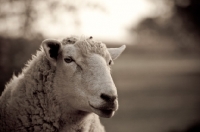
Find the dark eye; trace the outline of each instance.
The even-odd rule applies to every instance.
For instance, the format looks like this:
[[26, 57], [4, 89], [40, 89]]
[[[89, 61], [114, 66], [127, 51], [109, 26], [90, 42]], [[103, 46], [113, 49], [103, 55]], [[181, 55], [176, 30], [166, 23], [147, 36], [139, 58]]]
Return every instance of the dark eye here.
[[112, 64], [112, 60], [110, 60], [109, 63], [110, 66]]
[[69, 57], [64, 59], [66, 63], [70, 63], [74, 61], [72, 58], [73, 57]]

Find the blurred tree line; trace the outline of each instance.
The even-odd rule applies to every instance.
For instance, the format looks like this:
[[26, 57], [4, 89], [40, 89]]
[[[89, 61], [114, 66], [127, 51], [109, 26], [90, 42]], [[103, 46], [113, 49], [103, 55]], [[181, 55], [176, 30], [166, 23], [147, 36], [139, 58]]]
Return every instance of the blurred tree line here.
[[65, 15], [73, 16], [70, 18], [74, 21], [73, 22], [69, 24], [75, 24], [73, 25], [68, 25], [71, 26], [79, 26], [81, 23], [78, 16], [79, 12], [83, 9], [98, 10], [105, 12], [106, 10], [103, 5], [102, 5], [96, 1], [88, 0], [83, 1], [81, 0], [60, 0], [62, 1], [52, 0], [45, 1], [39, 0], [0, 0], [0, 21], [1, 25], [0, 30], [0, 35], [2, 36], [13, 37], [18, 37], [31, 38], [34, 36], [41, 35], [41, 34], [37, 29], [38, 27], [36, 26], [39, 20], [43, 19], [43, 17], [47, 16], [51, 19], [50, 20], [46, 20], [46, 23], [53, 21], [55, 22], [59, 20], [60, 14], [61, 12], [67, 14]]
[[194, 32], [198, 34], [199, 36], [200, 34], [200, 24], [199, 26], [200, 20], [200, 1], [198, 0], [174, 0], [174, 11], [175, 9], [174, 17], [175, 17], [179, 16], [182, 21], [183, 27], [184, 27], [190, 32]]
[[130, 32], [134, 32], [138, 33], [137, 44], [144, 45], [152, 45], [154, 46], [156, 50], [161, 49], [166, 50], [164, 51], [171, 50], [178, 52], [194, 52], [198, 53], [200, 50], [200, 24], [199, 26], [200, 20], [200, 1], [198, 0], [162, 0], [164, 1], [156, 0], [148, 0], [151, 2], [157, 5], [158, 9], [154, 12], [157, 13], [161, 12], [162, 8], [161, 4], [163, 4], [170, 9], [161, 15], [153, 17], [143, 19], [140, 23], [136, 28], [130, 28]]

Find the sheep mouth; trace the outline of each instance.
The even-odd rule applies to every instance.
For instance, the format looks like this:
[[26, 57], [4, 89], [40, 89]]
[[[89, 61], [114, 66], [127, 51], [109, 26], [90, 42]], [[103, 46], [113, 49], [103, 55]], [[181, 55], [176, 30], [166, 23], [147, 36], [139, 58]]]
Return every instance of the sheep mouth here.
[[92, 107], [93, 112], [102, 117], [109, 118], [113, 116], [116, 110], [114, 109], [116, 108], [107, 108], [105, 107], [97, 108], [90, 104], [91, 109]]

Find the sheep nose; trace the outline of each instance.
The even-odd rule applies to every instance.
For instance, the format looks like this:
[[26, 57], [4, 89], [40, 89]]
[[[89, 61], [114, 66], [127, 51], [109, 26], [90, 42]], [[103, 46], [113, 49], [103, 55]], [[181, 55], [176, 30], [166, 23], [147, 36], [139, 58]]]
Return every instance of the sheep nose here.
[[115, 96], [111, 95], [113, 96], [105, 94], [101, 94], [100, 96], [104, 101], [109, 102], [114, 102], [117, 98], [117, 96], [113, 95]]

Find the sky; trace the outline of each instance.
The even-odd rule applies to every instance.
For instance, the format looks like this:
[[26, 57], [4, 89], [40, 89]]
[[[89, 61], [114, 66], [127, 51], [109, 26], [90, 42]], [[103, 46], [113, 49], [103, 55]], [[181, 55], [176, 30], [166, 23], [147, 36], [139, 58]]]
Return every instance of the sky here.
[[[77, 16], [80, 20], [80, 24], [77, 28], [77, 26], [73, 26], [74, 21], [72, 18], [72, 14], [67, 15], [61, 10], [59, 14], [59, 20], [56, 21], [58, 22], [46, 23], [46, 21], [51, 18], [46, 15], [39, 21], [37, 26], [39, 31], [43, 32], [47, 35], [45, 36], [51, 37], [62, 38], [69, 35], [79, 35], [92, 36], [100, 40], [116, 42], [117, 43], [124, 43], [124, 42], [128, 44], [129, 42], [130, 37], [135, 37], [133, 36], [129, 36], [127, 29], [131, 27], [131, 26], [135, 26], [144, 18], [148, 16], [152, 16], [152, 13], [155, 7], [151, 3], [146, 0], [101, 0], [101, 5], [105, 6], [106, 12], [98, 11], [100, 10], [83, 9], [78, 12]], [[73, 25], [71, 26], [68, 25]]]
[[149, 11], [153, 9], [152, 8], [151, 4], [143, 0], [112, 0], [105, 2], [106, 4], [106, 8], [108, 9], [108, 13], [107, 14], [98, 12], [94, 13], [88, 11], [84, 12], [81, 16], [83, 21], [82, 31], [86, 34], [90, 35], [91, 34], [100, 38], [105, 39], [109, 41], [109, 39], [115, 40], [119, 42], [128, 39], [128, 34], [127, 29], [132, 26], [136, 26], [139, 21], [144, 17], [151, 14], [149, 14]]

